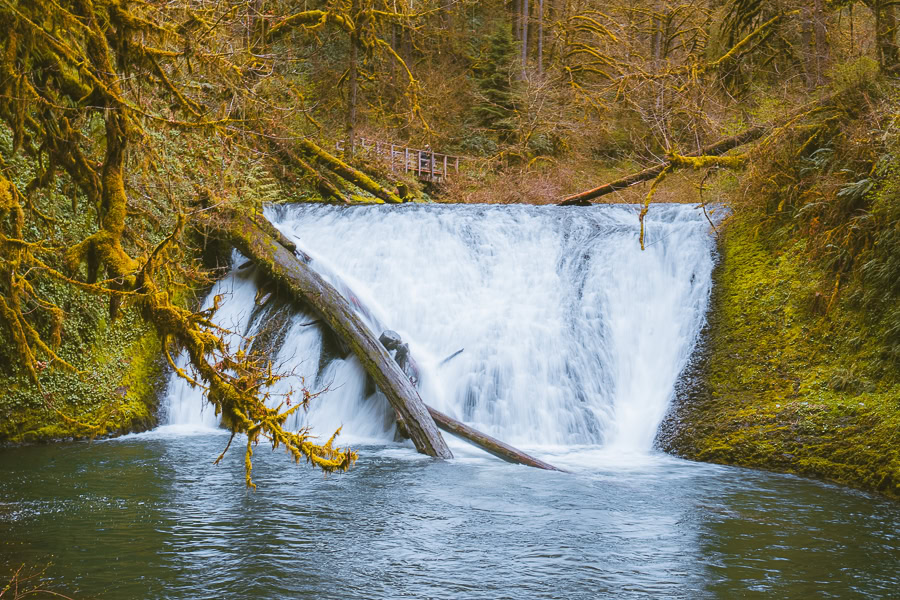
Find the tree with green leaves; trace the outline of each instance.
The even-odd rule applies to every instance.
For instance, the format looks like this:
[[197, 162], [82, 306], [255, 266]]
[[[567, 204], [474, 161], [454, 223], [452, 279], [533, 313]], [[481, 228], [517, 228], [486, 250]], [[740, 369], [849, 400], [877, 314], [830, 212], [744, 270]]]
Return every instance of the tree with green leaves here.
[[473, 72], [479, 94], [480, 102], [472, 109], [480, 127], [492, 133], [501, 142], [508, 141], [515, 127], [515, 78], [514, 69], [516, 57], [516, 45], [507, 27], [497, 27], [493, 33], [486, 38], [473, 66]]

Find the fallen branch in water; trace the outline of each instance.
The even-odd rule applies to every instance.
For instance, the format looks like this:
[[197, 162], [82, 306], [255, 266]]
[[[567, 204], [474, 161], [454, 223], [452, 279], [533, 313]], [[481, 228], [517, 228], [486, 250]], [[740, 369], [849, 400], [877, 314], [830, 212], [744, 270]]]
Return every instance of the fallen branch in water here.
[[437, 425], [442, 430], [466, 440], [487, 452], [505, 461], [516, 464], [520, 464], [540, 469], [564, 472], [568, 472], [531, 456], [507, 444], [458, 421], [431, 407], [426, 407]]

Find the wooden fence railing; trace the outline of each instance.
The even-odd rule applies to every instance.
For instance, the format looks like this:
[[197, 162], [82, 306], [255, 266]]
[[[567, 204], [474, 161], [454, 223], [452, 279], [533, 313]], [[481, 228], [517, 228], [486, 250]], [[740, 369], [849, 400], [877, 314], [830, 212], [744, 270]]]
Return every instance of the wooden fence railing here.
[[[458, 174], [461, 157], [433, 152], [429, 149], [418, 149], [365, 138], [356, 138], [356, 151], [371, 155], [388, 163], [392, 171], [402, 170], [407, 173], [412, 172], [420, 179], [428, 181], [440, 182], [450, 178], [450, 176]], [[345, 148], [345, 141], [341, 140], [336, 143], [336, 149], [342, 152]]]

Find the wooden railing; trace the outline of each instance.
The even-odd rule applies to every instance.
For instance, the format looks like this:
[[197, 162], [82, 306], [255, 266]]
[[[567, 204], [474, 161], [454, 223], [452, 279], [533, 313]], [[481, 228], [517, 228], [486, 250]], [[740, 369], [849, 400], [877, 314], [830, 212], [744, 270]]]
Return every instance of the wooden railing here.
[[[414, 172], [419, 179], [428, 181], [441, 182], [458, 173], [461, 157], [433, 152], [429, 149], [418, 149], [365, 138], [357, 138], [355, 151], [375, 157], [388, 163], [392, 171], [402, 170], [407, 173]], [[336, 145], [337, 150], [341, 151], [345, 150], [345, 141], [341, 140]]]

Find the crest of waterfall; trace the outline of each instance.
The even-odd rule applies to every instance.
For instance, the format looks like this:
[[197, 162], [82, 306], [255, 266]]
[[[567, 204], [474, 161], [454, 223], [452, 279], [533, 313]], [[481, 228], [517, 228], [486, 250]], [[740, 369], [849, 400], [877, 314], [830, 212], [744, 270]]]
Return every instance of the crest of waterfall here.
[[[704, 322], [710, 289], [714, 247], [704, 215], [688, 205], [654, 205], [647, 218], [646, 251], [639, 247], [637, 207], [620, 205], [573, 208], [523, 206], [415, 205], [340, 208], [321, 204], [268, 208], [268, 218], [313, 258], [312, 266], [356, 304], [377, 337], [385, 328], [399, 332], [420, 368], [419, 390], [427, 404], [515, 445], [592, 445], [638, 453], [650, 450], [657, 429]], [[273, 301], [260, 308], [254, 301], [260, 283], [253, 268], [235, 269], [210, 292], [225, 297], [215, 321], [247, 339], [256, 335], [282, 371], [291, 372], [277, 391], [306, 387], [311, 391], [326, 390], [292, 426], [310, 425], [323, 436], [343, 425], [342, 440], [392, 440], [392, 412], [385, 398], [374, 389], [354, 356], [341, 357], [339, 346], [312, 316]], [[174, 376], [168, 387], [169, 424], [215, 425], [211, 409], [202, 410], [202, 394]], [[277, 314], [281, 316], [273, 332], [261, 333]]]

